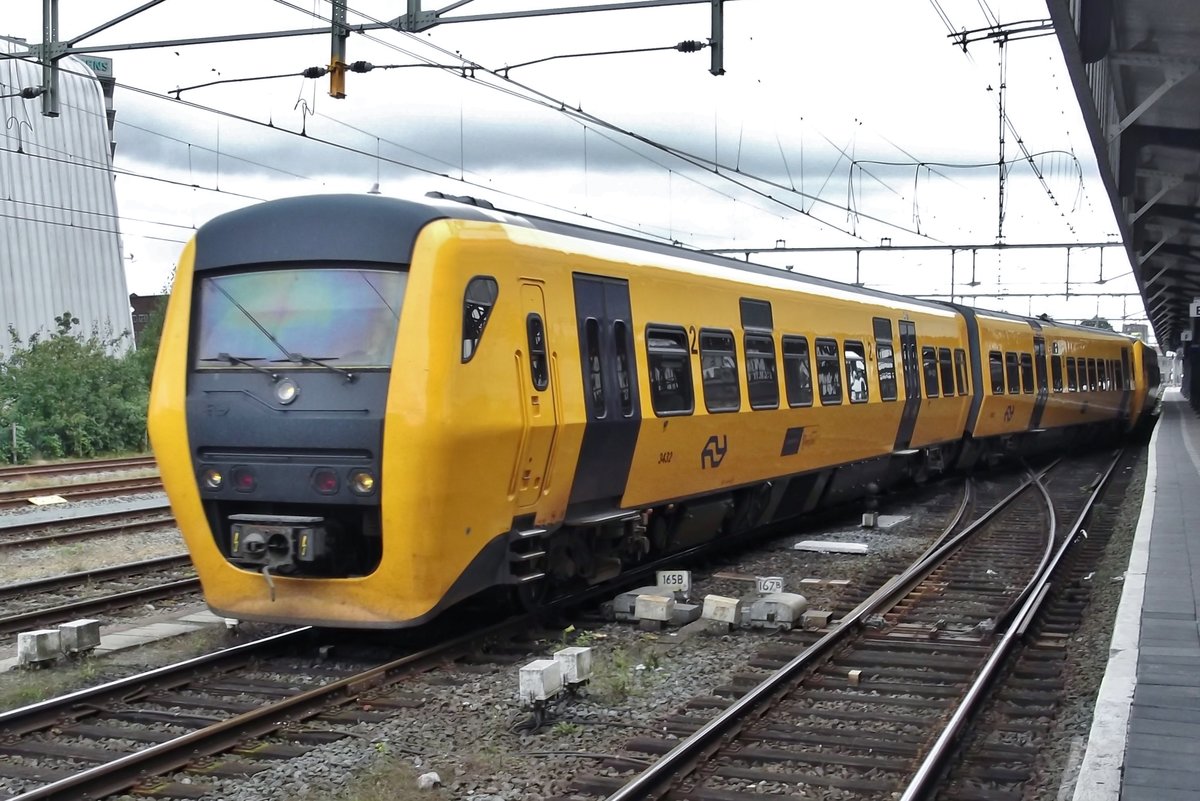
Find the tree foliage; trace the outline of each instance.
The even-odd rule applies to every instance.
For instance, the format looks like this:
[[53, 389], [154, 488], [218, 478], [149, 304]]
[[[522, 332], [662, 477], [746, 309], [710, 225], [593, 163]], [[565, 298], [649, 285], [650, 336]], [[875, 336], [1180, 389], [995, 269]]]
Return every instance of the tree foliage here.
[[[36, 333], [23, 342], [12, 327], [9, 331], [11, 346], [8, 356], [0, 358], [0, 457], [5, 461], [24, 460], [30, 457], [89, 457], [104, 453], [138, 450], [144, 448], [149, 374], [138, 353], [120, 351], [129, 334], [114, 335], [94, 330], [87, 336], [75, 330], [80, 321], [67, 312], [55, 319], [55, 331], [48, 336]], [[13, 424], [18, 425], [14, 455]]]

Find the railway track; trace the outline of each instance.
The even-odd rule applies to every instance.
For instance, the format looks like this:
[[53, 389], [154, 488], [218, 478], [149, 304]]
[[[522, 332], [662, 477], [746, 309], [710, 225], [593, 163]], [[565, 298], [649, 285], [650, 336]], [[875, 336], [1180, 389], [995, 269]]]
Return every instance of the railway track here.
[[[1040, 635], [1024, 650], [1018, 647], [1035, 629], [1036, 617], [1070, 580], [1071, 565], [1086, 562], [1082, 548], [1070, 548], [1099, 492], [1098, 475], [1109, 475], [1114, 465], [1083, 458], [1051, 470], [1041, 484], [1032, 480], [958, 534], [950, 534], [909, 568], [842, 615], [839, 625], [824, 633], [789, 633], [713, 695], [692, 700], [681, 712], [662, 721], [661, 735], [634, 738], [625, 745], [629, 755], [602, 763], [602, 771], [576, 776], [571, 792], [622, 801], [679, 798], [726, 801], [772, 794], [849, 799], [893, 798], [908, 801], [927, 798], [947, 771], [960, 770], [962, 793], [948, 798], [1020, 798], [1010, 790], [1024, 779], [1012, 760], [1031, 756], [1009, 741], [981, 736], [976, 762], [952, 768], [959, 744], [1005, 665], [1016, 665], [995, 695], [994, 708], [1010, 712], [1024, 705], [1032, 716], [1044, 715], [1052, 701], [1054, 685], [1040, 686], [1053, 667], [1038, 650], [1047, 646]], [[1010, 791], [978, 792], [980, 775], [1007, 779]], [[630, 772], [631, 760], [658, 757], [653, 766], [637, 775]], [[991, 720], [1012, 720], [992, 712]]]
[[0, 510], [29, 507], [29, 497], [57, 495], [68, 500], [82, 500], [113, 497], [150, 492], [162, 491], [162, 482], [158, 476], [144, 478], [113, 479], [83, 483], [75, 483], [0, 491]]
[[42, 519], [36, 522], [19, 522], [0, 526], [0, 551], [20, 546], [24, 547], [66, 542], [116, 534], [131, 534], [168, 529], [176, 525], [166, 500], [131, 510], [127, 509], [116, 511], [97, 511], [93, 513], [54, 520]]
[[[153, 778], [175, 771], [192, 769], [194, 776], [250, 776], [274, 760], [297, 756], [316, 746], [345, 736], [328, 728], [333, 723], [369, 723], [386, 718], [388, 710], [421, 705], [422, 698], [389, 687], [408, 676], [457, 658], [485, 653], [487, 643], [504, 638], [527, 642], [533, 621], [522, 616], [436, 644], [418, 643], [400, 655], [381, 660], [363, 658], [347, 663], [313, 665], [310, 655], [297, 657], [293, 651], [303, 644], [302, 655], [314, 652], [313, 631], [301, 629], [0, 714], [0, 772], [14, 801], [93, 799], [131, 788], [142, 794], [195, 797], [203, 792], [203, 782], [185, 783]], [[352, 705], [355, 700], [367, 697], [369, 704]]]
[[0, 467], [0, 482], [24, 481], [34, 477], [49, 476], [58, 477], [74, 475], [82, 475], [105, 472], [156, 468], [154, 456], [138, 456], [133, 457], [98, 459], [51, 464], [33, 465], [21, 465]]
[[195, 577], [188, 554], [179, 554], [137, 562], [54, 576], [0, 586], [0, 637], [83, 617], [96, 617], [113, 610], [194, 593], [199, 590], [199, 581]]

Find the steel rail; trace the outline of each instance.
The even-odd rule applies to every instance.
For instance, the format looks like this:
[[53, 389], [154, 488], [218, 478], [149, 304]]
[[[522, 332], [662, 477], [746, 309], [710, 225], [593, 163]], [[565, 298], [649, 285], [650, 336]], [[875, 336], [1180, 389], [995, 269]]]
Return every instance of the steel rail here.
[[[916, 801], [931, 789], [930, 784], [940, 775], [962, 729], [968, 719], [975, 714], [986, 692], [1004, 663], [1044, 604], [1059, 564], [1076, 540], [1084, 521], [1108, 483], [1124, 451], [1119, 451], [1092, 492], [1079, 515], [1049, 562], [1030, 584], [1025, 602], [1011, 624], [1006, 629], [977, 677], [918, 769], [899, 801]], [[1053, 505], [1048, 492], [1039, 479], [1038, 485], [1050, 508], [1053, 521]]]
[[57, 495], [67, 499], [80, 499], [117, 496], [130, 493], [158, 491], [162, 489], [162, 479], [156, 476], [147, 478], [129, 479], [116, 479], [94, 482], [0, 491], [0, 508], [13, 508], [27, 505], [30, 497]]
[[211, 669], [225, 662], [244, 661], [264, 650], [281, 647], [311, 631], [311, 627], [302, 627], [211, 653], [108, 682], [98, 686], [82, 689], [7, 711], [0, 711], [0, 736], [16, 735], [52, 726], [60, 721], [65, 713], [109, 696], [129, 697], [145, 693], [162, 686], [171, 686], [189, 680], [197, 670]]
[[94, 580], [101, 580], [178, 567], [187, 567], [190, 563], [190, 556], [186, 553], [179, 553], [140, 561], [45, 577], [14, 583], [0, 585], [0, 599], [9, 598], [26, 594], [75, 585]]
[[[8, 801], [77, 801], [81, 798], [99, 798], [125, 789], [148, 777], [180, 769], [199, 757], [228, 750], [248, 738], [262, 736], [283, 727], [290, 720], [312, 714], [339, 696], [351, 697], [384, 683], [390, 674], [417, 664], [443, 659], [457, 650], [486, 639], [510, 633], [527, 631], [533, 621], [529, 616], [521, 616], [380, 665], [363, 672], [229, 718], [220, 722], [86, 770], [31, 791], [11, 797]], [[5, 720], [0, 715], [0, 728]]]
[[25, 465], [0, 467], [0, 481], [15, 481], [30, 477], [41, 475], [61, 476], [156, 467], [156, 462], [154, 456], [140, 456], [109, 459], [101, 459], [51, 464]]
[[[113, 523], [92, 527], [57, 532], [36, 536], [0, 540], [0, 550], [24, 546], [36, 546], [104, 536], [144, 533], [174, 527], [175, 522], [169, 511], [169, 507], [164, 502], [162, 509], [168, 510], [166, 515], [127, 523]], [[105, 518], [121, 519], [142, 513], [121, 511], [80, 518], [68, 518], [9, 526], [0, 526], [0, 536], [27, 531], [39, 531], [61, 525], [83, 524]], [[156, 509], [147, 509], [142, 511], [154, 513]]]
[[[824, 655], [862, 625], [869, 615], [903, 597], [954, 550], [958, 544], [976, 532], [1026, 491], [1035, 481], [1031, 477], [956, 535], [952, 535], [949, 527], [934, 546], [901, 573], [892, 578], [850, 612], [831, 630], [700, 728], [669, 751], [650, 767], [608, 797], [606, 801], [643, 801], [659, 794], [679, 775], [686, 772], [686, 764], [700, 755], [768, 697], [784, 688], [793, 677]], [[1052, 468], [1053, 464], [1042, 470], [1043, 474]]]
[[81, 615], [93, 615], [112, 608], [118, 608], [140, 602], [164, 599], [200, 590], [199, 578], [189, 578], [104, 596], [36, 610], [0, 618], [0, 635], [17, 633], [30, 626], [38, 626], [60, 621]]

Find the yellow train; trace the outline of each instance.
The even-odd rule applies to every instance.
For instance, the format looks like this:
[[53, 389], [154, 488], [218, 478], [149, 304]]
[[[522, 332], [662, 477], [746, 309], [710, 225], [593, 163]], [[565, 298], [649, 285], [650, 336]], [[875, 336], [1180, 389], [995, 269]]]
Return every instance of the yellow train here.
[[747, 531], [913, 477], [1130, 428], [1153, 407], [1157, 382], [1152, 351], [1120, 334], [894, 296], [552, 221], [503, 213], [483, 203], [437, 196], [421, 203], [373, 196], [314, 196], [269, 202], [221, 216], [201, 228], [182, 254], [169, 304], [151, 398], [150, 431], [166, 489], [212, 609], [235, 618], [344, 627], [403, 627], [426, 621], [453, 603], [495, 588], [510, 588], [529, 599], [607, 580], [638, 561]]

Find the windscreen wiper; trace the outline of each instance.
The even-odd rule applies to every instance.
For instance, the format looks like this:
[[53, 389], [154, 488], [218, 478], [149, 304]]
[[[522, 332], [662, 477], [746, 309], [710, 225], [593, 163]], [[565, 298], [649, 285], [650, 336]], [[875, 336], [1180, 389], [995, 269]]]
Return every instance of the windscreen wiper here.
[[216, 357], [203, 358], [199, 360], [204, 362], [221, 361], [233, 365], [244, 365], [256, 371], [267, 375], [275, 382], [280, 381], [280, 376], [273, 371], [265, 367], [252, 363], [256, 360], [261, 361], [266, 357], [256, 357], [258, 356], [242, 357], [234, 356], [226, 352], [219, 352]]
[[[296, 352], [288, 353], [286, 361], [304, 364], [311, 364], [336, 373], [343, 375], [347, 383], [355, 381], [356, 375], [348, 370], [330, 364], [325, 360], [335, 359], [339, 357], [321, 357], [320, 359], [312, 357]], [[281, 362], [286, 360], [273, 360], [273, 362]]]

